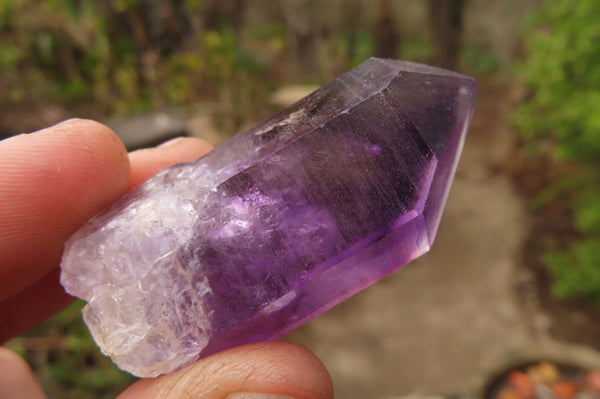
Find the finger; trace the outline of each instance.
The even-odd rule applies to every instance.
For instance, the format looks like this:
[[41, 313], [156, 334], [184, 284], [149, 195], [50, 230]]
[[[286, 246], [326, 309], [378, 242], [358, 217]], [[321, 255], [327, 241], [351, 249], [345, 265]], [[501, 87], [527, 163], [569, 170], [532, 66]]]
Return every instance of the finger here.
[[0, 284], [0, 301], [14, 295], [30, 286], [50, 272], [59, 262], [64, 241], [91, 216], [121, 196], [129, 186], [130, 176], [129, 162], [125, 148], [118, 138], [109, 128], [96, 122], [81, 120], [71, 120], [32, 134], [22, 135], [0, 142], [0, 158], [3, 170], [0, 176]]
[[330, 377], [321, 362], [311, 353], [299, 345], [282, 341], [247, 345], [235, 348], [207, 357], [179, 371], [152, 379], [140, 380], [120, 395], [117, 399], [140, 399], [161, 398], [166, 399], [188, 397], [208, 399], [276, 398], [281, 397], [301, 399], [333, 399], [333, 389]]
[[35, 399], [45, 399], [46, 397], [37, 382], [31, 370], [22, 358], [10, 351], [4, 348], [0, 348], [0, 398], [7, 399], [18, 399], [22, 398]]
[[131, 185], [136, 186], [166, 167], [178, 163], [194, 161], [212, 150], [212, 146], [199, 138], [178, 138], [167, 142], [156, 148], [144, 149], [135, 151], [129, 154], [129, 157], [132, 168]]
[[42, 321], [67, 306], [74, 298], [66, 294], [59, 282], [59, 268], [54, 268], [50, 273], [26, 289], [0, 303], [0, 343], [20, 334], [34, 327]]

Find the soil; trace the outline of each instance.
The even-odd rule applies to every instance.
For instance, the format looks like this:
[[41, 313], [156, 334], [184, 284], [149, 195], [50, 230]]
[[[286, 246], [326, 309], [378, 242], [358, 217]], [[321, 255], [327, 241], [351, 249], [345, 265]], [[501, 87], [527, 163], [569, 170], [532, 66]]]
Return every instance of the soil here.
[[[561, 199], [552, 200], [537, 208], [531, 205], [542, 192], [552, 186], [554, 177], [566, 173], [548, 156], [531, 157], [526, 155], [527, 151], [524, 144], [517, 138], [515, 132], [511, 131], [512, 138], [506, 156], [493, 162], [489, 167], [498, 173], [508, 176], [516, 192], [526, 205], [529, 218], [529, 229], [522, 243], [515, 273], [518, 277], [515, 286], [518, 300], [527, 308], [537, 312], [541, 311], [545, 316], [549, 335], [558, 340], [583, 344], [600, 350], [600, 308], [583, 299], [560, 299], [553, 295], [552, 290], [553, 279], [547, 270], [542, 260], [543, 255], [549, 252], [566, 248], [578, 237], [573, 228], [573, 216]], [[486, 115], [478, 128], [478, 132], [492, 132], [499, 126], [504, 126], [510, 129], [510, 121], [506, 118], [526, 95], [516, 84], [508, 81], [495, 81], [485, 77], [479, 77], [480, 95], [477, 111]], [[499, 103], [511, 108], [511, 112], [505, 113], [491, 111]], [[504, 99], [494, 103], [493, 98]]]
[[[531, 212], [532, 218], [529, 232], [522, 246], [519, 267], [525, 271], [527, 277], [522, 279], [517, 285], [517, 294], [521, 301], [528, 302], [535, 301], [540, 309], [546, 314], [549, 324], [548, 328], [551, 336], [559, 340], [584, 344], [600, 350], [600, 308], [583, 299], [574, 299], [566, 300], [556, 298], [552, 292], [553, 278], [548, 272], [542, 260], [543, 255], [554, 250], [567, 248], [578, 236], [573, 227], [573, 216], [558, 198]], [[553, 164], [549, 158], [545, 157], [534, 159], [519, 155], [506, 169], [518, 193], [530, 204], [545, 188], [552, 185], [552, 176], [560, 173], [557, 165]], [[536, 296], [532, 298], [524, 294], [533, 290]]]

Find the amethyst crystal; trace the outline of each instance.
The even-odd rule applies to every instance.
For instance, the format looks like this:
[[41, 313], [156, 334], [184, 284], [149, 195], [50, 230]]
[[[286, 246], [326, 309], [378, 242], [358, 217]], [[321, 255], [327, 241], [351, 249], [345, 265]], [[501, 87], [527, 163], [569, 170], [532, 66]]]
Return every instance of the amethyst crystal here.
[[372, 58], [289, 108], [233, 138], [198, 161], [165, 169], [91, 220], [68, 241], [63, 259], [61, 281], [69, 293], [89, 301], [82, 314], [98, 345], [122, 368], [138, 376], [153, 376], [175, 370], [203, 356], [244, 343], [280, 337], [427, 251], [433, 242], [474, 105], [476, 86], [473, 80], [453, 72], [413, 63]]

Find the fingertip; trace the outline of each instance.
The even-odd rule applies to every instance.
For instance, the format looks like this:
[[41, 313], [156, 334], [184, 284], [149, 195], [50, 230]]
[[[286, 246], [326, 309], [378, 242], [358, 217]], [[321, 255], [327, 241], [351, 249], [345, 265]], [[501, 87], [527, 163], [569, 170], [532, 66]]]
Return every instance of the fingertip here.
[[330, 376], [322, 363], [316, 356], [300, 345], [284, 341], [273, 341], [240, 346], [205, 358], [183, 369], [168, 375], [139, 381], [122, 394], [119, 399], [138, 399], [159, 397], [167, 399], [185, 397], [201, 397], [207, 399], [222, 399], [233, 393], [248, 393], [283, 396], [299, 399], [333, 399], [333, 387]]
[[0, 398], [7, 399], [29, 398], [30, 399], [43, 399], [45, 397], [34, 376], [30, 368], [22, 358], [10, 350], [0, 347]]
[[37, 133], [59, 136], [58, 141], [67, 141], [71, 151], [78, 157], [74, 159], [80, 162], [79, 166], [91, 166], [103, 169], [97, 171], [100, 177], [107, 176], [111, 178], [112, 186], [120, 189], [122, 195], [122, 188], [129, 186], [130, 174], [130, 167], [128, 155], [125, 145], [113, 130], [107, 126], [94, 120], [74, 118], [62, 122]]

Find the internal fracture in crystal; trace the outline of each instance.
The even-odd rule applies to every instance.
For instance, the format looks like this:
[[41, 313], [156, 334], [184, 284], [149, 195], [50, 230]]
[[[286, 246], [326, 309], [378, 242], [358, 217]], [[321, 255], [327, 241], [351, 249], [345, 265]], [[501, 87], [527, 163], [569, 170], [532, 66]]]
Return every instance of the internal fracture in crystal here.
[[84, 319], [100, 348], [123, 369], [142, 377], [167, 373], [214, 352], [248, 342], [278, 338], [427, 251], [434, 239], [474, 106], [476, 86], [472, 79], [449, 71], [413, 63], [372, 58], [297, 103], [235, 137], [197, 161], [165, 169], [92, 219], [69, 240], [63, 256], [61, 282], [69, 293], [89, 301], [83, 311]]

